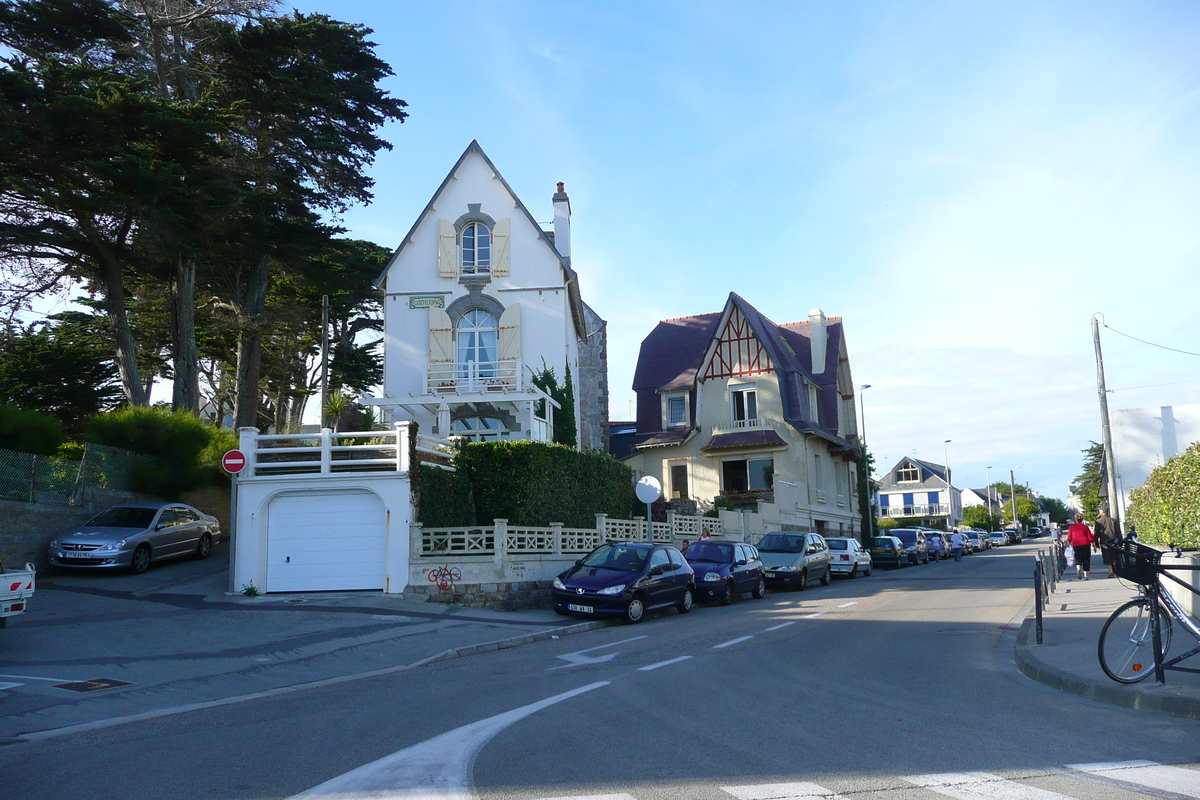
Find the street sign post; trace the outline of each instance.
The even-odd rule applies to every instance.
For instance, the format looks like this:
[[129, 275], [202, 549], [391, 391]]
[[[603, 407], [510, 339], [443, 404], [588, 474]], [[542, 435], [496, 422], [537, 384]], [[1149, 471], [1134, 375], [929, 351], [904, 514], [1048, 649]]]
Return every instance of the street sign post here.
[[230, 496], [231, 504], [230, 529], [229, 534], [231, 544], [230, 551], [231, 562], [229, 571], [230, 577], [229, 591], [232, 595], [234, 588], [234, 573], [232, 560], [235, 552], [233, 544], [236, 533], [238, 506], [238, 475], [246, 467], [247, 461], [245, 454], [241, 450], [233, 449], [225, 453], [221, 459], [221, 466], [230, 474], [231, 482], [231, 492]]
[[235, 475], [241, 472], [246, 467], [246, 456], [239, 450], [235, 449], [226, 452], [222, 457], [221, 462], [222, 467], [228, 472]]
[[647, 543], [653, 543], [652, 528], [652, 518], [651, 505], [662, 496], [662, 487], [660, 482], [652, 476], [645, 476], [638, 481], [635, 488], [635, 493], [638, 499], [646, 504]]

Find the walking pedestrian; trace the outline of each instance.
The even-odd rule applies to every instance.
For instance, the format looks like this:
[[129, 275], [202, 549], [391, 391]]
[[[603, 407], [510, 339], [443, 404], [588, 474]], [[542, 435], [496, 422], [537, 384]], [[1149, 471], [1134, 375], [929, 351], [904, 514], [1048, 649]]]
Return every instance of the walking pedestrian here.
[[1120, 527], [1116, 520], [1109, 516], [1106, 508], [1101, 508], [1095, 526], [1095, 532], [1096, 546], [1100, 551], [1103, 563], [1108, 569], [1108, 578], [1116, 578], [1112, 564], [1112, 555], [1110, 550], [1106, 545], [1113, 543], [1121, 538], [1121, 532]]
[[960, 531], [955, 531], [951, 536], [951, 545], [955, 561], [961, 562], [964, 549], [966, 536]]
[[1088, 574], [1090, 570], [1091, 554], [1095, 539], [1090, 528], [1084, 523], [1082, 514], [1078, 512], [1075, 516], [1075, 522], [1068, 528], [1067, 537], [1067, 544], [1072, 547], [1077, 571], [1077, 580], [1088, 580]]

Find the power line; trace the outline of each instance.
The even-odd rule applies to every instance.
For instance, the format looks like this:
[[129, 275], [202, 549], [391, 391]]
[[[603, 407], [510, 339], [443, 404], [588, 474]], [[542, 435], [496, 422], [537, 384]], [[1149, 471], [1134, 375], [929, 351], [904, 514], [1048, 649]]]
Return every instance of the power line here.
[[1144, 340], [1122, 332], [1112, 328], [1103, 322], [1104, 327], [1117, 334], [1141, 343], [1166, 350], [1183, 354], [1200, 357], [1200, 353], [1185, 351], [1169, 347]]
[[1196, 379], [1191, 379], [1183, 381], [1165, 383], [1132, 387], [1123, 387], [1107, 390], [1108, 392], [1127, 391], [1138, 389], [1151, 388], [1156, 388], [1166, 386], [1171, 386], [1178, 385], [1200, 381], [1200, 378]]

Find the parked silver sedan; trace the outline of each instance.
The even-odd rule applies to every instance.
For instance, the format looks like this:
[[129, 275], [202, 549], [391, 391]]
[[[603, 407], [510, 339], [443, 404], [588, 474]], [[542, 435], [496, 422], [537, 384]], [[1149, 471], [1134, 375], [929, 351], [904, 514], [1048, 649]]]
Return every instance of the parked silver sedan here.
[[180, 556], [208, 557], [214, 544], [221, 538], [218, 519], [182, 503], [155, 502], [121, 504], [105, 510], [82, 525], [55, 538], [49, 545], [49, 560], [52, 566], [107, 570], [127, 568], [136, 573], [145, 572], [153, 562]]

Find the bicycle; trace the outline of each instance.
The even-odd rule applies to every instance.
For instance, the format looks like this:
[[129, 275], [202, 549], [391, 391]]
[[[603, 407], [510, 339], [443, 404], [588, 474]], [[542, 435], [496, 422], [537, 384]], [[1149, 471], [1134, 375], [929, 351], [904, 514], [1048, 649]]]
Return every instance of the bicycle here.
[[[1113, 571], [1118, 577], [1139, 584], [1139, 596], [1117, 608], [1104, 624], [1098, 642], [1098, 656], [1101, 668], [1109, 678], [1120, 683], [1131, 684], [1143, 680], [1153, 672], [1158, 683], [1165, 683], [1164, 671], [1169, 669], [1200, 674], [1200, 669], [1178, 666], [1181, 662], [1200, 652], [1200, 644], [1185, 653], [1166, 660], [1171, 644], [1176, 622], [1200, 643], [1200, 629], [1164, 587], [1159, 576], [1165, 577], [1185, 587], [1194, 594], [1200, 594], [1170, 571], [1198, 571], [1200, 566], [1161, 565], [1162, 551], [1131, 539], [1125, 539], [1103, 545], [1110, 550]], [[1180, 555], [1182, 551], [1174, 545], [1168, 545]]]

